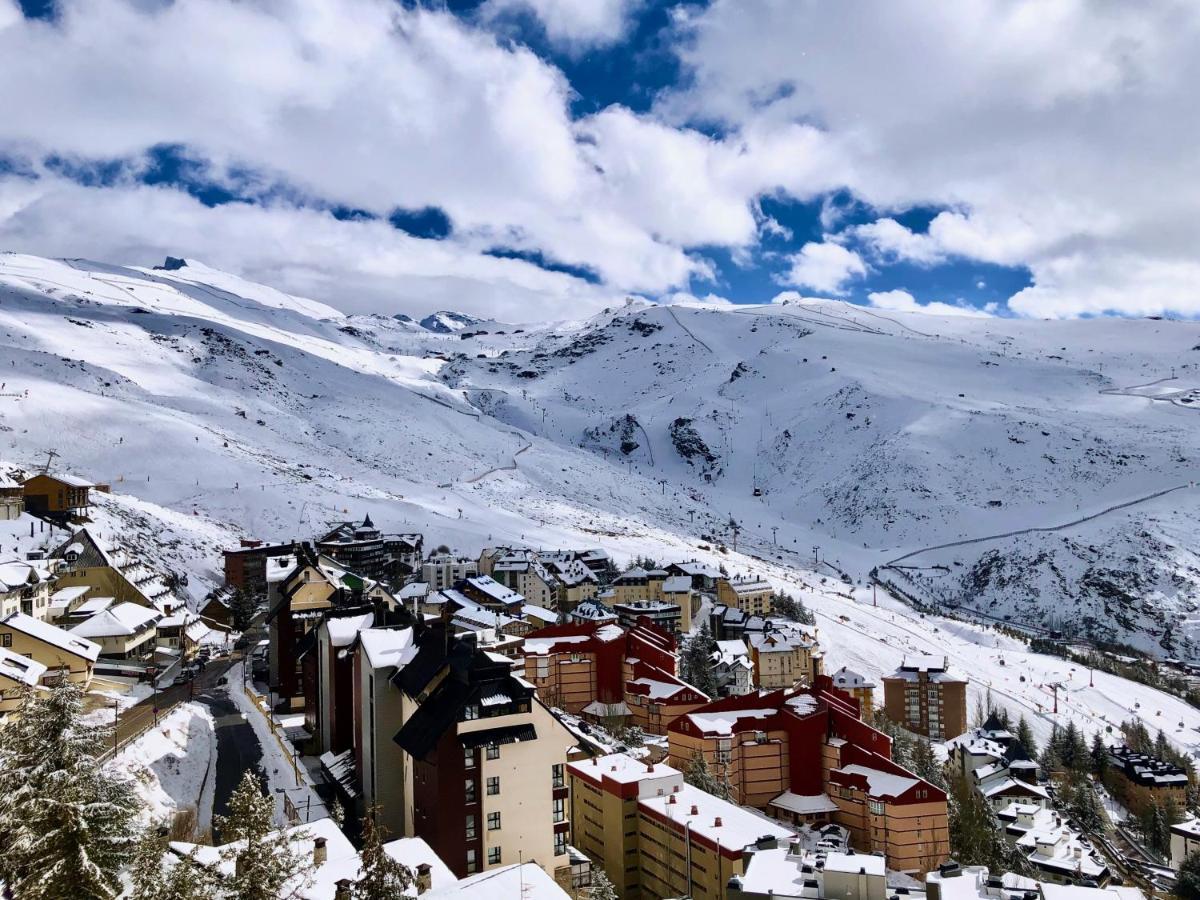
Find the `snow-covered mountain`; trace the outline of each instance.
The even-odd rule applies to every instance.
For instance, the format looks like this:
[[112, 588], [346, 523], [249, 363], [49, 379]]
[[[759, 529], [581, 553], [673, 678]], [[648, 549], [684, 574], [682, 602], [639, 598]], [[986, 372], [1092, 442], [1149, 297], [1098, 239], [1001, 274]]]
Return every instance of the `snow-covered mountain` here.
[[[821, 588], [813, 572], [845, 571], [856, 583], [874, 569], [916, 599], [1185, 655], [1197, 628], [1196, 477], [1200, 427], [1200, 327], [1191, 322], [1114, 320], [1048, 322], [882, 313], [833, 301], [722, 310], [628, 303], [583, 322], [517, 326], [478, 322], [450, 334], [392, 316], [345, 316], [326, 303], [293, 297], [187, 260], [162, 269], [137, 269], [0, 254], [0, 458], [28, 464], [55, 448], [65, 464], [152, 508], [270, 539], [310, 534], [328, 520], [370, 512], [376, 522], [472, 550], [484, 543], [602, 544], [621, 554], [711, 554]], [[216, 560], [195, 558], [190, 572], [202, 583]]]
[[442, 334], [450, 334], [459, 332], [478, 324], [482, 321], [463, 313], [442, 310], [431, 314], [421, 319], [419, 324], [429, 331]]

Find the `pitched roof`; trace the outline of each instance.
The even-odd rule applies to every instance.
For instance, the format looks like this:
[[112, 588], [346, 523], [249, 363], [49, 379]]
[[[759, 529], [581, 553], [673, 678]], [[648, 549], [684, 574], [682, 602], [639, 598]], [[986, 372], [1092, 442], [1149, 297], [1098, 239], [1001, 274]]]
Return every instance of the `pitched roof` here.
[[11, 680], [31, 687], [37, 685], [47, 670], [48, 666], [7, 649], [0, 648], [0, 675]]
[[8, 627], [25, 634], [35, 639], [78, 657], [94, 662], [98, 657], [100, 649], [99, 645], [83, 637], [75, 635], [59, 627], [46, 623], [20, 612], [14, 612], [0, 620], [0, 626]]
[[126, 602], [104, 609], [70, 629], [70, 633], [79, 637], [105, 637], [134, 635], [161, 617], [161, 613], [156, 610]]

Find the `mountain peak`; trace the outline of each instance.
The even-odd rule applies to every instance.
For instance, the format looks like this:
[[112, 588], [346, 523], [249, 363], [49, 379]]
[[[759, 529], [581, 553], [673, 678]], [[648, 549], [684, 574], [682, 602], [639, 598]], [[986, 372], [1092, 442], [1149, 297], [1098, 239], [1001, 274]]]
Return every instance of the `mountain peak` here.
[[444, 334], [454, 333], [475, 325], [480, 324], [481, 320], [459, 312], [442, 310], [433, 313], [420, 320], [419, 324], [429, 331]]

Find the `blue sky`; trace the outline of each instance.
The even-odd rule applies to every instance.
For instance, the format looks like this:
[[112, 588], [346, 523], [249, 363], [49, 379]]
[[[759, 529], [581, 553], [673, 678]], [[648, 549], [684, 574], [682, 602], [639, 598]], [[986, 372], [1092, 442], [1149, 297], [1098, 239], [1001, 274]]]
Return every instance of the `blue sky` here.
[[[1123, 115], [1157, 123], [1190, 103], [1193, 60], [1200, 24], [1163, 0], [1131, 20], [1120, 10], [1040, 16], [1032, 3], [970, 0], [939, 16], [913, 0], [848, 8], [758, 0], [457, 0], [419, 4], [389, 0], [18, 0], [0, 0], [0, 87], [21, 85], [16, 106], [0, 125], [0, 247], [51, 255], [99, 255], [111, 262], [151, 264], [157, 254], [186, 255], [351, 309], [420, 312], [444, 303], [509, 317], [573, 316], [631, 295], [754, 304], [796, 294], [904, 309], [1008, 315], [1195, 314], [1199, 306], [1193, 189], [1148, 191], [1192, 164], [1171, 147], [1189, 136], [1145, 130], [1137, 141], [1115, 127]], [[1065, 53], [1078, 62], [1074, 70], [1046, 68]]]

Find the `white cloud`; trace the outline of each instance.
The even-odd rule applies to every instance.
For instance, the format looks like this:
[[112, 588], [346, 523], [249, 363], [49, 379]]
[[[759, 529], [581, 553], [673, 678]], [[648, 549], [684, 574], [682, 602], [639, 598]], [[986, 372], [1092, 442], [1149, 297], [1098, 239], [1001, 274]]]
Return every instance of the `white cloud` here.
[[866, 265], [858, 254], [838, 244], [827, 242], [811, 242], [804, 245], [799, 252], [789, 257], [790, 269], [779, 278], [784, 283], [836, 295], [844, 295], [846, 284], [852, 280], [865, 276], [868, 270]]
[[[1176, 275], [1200, 254], [1200, 166], [1193, 150], [1200, 138], [1194, 98], [1200, 86], [1200, 6], [1187, 0], [1153, 0], [1137, 4], [1097, 4], [1076, 0], [1048, 5], [1037, 0], [963, 0], [948, 6], [905, 0], [884, 4], [796, 4], [778, 0], [718, 0], [686, 17], [681, 28], [687, 86], [660, 100], [659, 112], [673, 121], [715, 120], [735, 129], [777, 130], [799, 120], [818, 124], [826, 146], [841, 159], [845, 187], [885, 212], [922, 204], [948, 207], [922, 236], [886, 222], [867, 229], [877, 253], [927, 264], [954, 257], [1030, 267], [1035, 284], [1016, 304], [1025, 314], [1036, 314], [1035, 301], [1048, 304], [1046, 311], [1097, 306], [1096, 299], [1073, 292], [1099, 290], [1103, 285], [1062, 275], [1073, 259], [1101, 271], [1110, 257], [1125, 260], [1143, 277], [1140, 285], [1121, 278], [1122, 296], [1103, 290], [1111, 309], [1137, 312], [1180, 301]], [[827, 231], [837, 224], [838, 211], [830, 208], [823, 219]]]
[[913, 312], [946, 316], [989, 317], [991, 312], [964, 304], [953, 304], [937, 301], [922, 303], [918, 301], [907, 291], [897, 289], [884, 292], [873, 292], [868, 295], [868, 301], [872, 307], [894, 311]]
[[12, 177], [0, 178], [0, 245], [11, 250], [58, 256], [86, 257], [119, 264], [158, 265], [166, 255], [186, 256], [290, 292], [318, 299], [347, 312], [403, 312], [420, 315], [443, 307], [515, 322], [566, 318], [567, 311], [586, 315], [623, 300], [623, 294], [521, 261], [484, 255], [454, 240], [436, 241], [413, 238], [377, 221], [338, 221], [327, 213], [281, 205], [228, 204], [211, 209], [177, 190], [133, 184], [96, 188], [46, 175], [36, 181]]
[[511, 10], [526, 10], [534, 14], [541, 22], [549, 38], [557, 44], [571, 50], [582, 51], [594, 46], [614, 43], [624, 36], [630, 26], [632, 14], [643, 5], [644, 0], [488, 0], [479, 12], [486, 21]]

